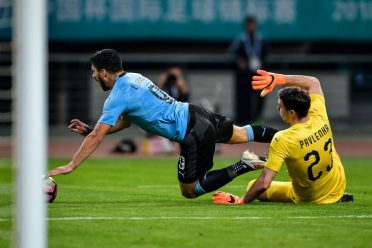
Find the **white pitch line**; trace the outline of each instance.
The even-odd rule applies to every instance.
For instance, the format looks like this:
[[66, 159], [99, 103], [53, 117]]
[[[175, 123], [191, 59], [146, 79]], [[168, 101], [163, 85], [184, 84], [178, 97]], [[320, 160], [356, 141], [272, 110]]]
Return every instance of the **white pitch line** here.
[[245, 217], [238, 216], [234, 217], [210, 217], [206, 216], [196, 217], [172, 217], [161, 216], [157, 217], [63, 217], [53, 218], [49, 218], [47, 219], [51, 221], [60, 220], [212, 220], [225, 219], [229, 220], [234, 219], [242, 219], [246, 220], [251, 219], [267, 219], [268, 217], [247, 216]]
[[339, 216], [289, 216], [286, 218], [293, 219], [330, 219], [347, 218], [356, 218], [365, 219], [372, 218], [372, 215], [343, 215]]
[[[229, 217], [209, 216], [201, 216], [179, 217], [175, 216], [171, 217], [167, 216], [158, 216], [156, 217], [66, 217], [48, 218], [48, 220], [94, 220], [220, 220], [250, 220], [269, 219], [273, 219], [273, 217], [253, 216], [233, 216]], [[372, 218], [372, 215], [343, 215], [339, 216], [287, 216], [288, 219], [331, 219], [348, 218], [367, 219]]]
[[[206, 216], [196, 217], [168, 217], [164, 216], [152, 217], [92, 217], [86, 216], [88, 217], [55, 217], [47, 218], [47, 220], [52, 221], [66, 221], [87, 220], [216, 220], [220, 219], [233, 220], [239, 220], [260, 219], [267, 219], [272, 217], [245, 216], [221, 217], [210, 217]], [[8, 219], [0, 218], [0, 221], [9, 221], [13, 219]]]
[[[97, 217], [82, 216], [78, 217], [55, 217], [47, 218], [47, 220], [52, 221], [68, 221], [91, 220], [127, 220], [131, 221], [144, 220], [144, 221], [149, 220], [253, 220], [270, 219], [274, 219], [274, 217], [252, 216], [234, 216], [230, 217], [208, 216], [204, 216], [176, 217], [178, 216], [171, 217], [167, 216], [147, 217], [142, 217], [138, 216], [132, 217]], [[285, 218], [290, 219], [339, 219], [371, 219], [372, 215], [341, 215], [339, 216], [288, 216]], [[1, 222], [11, 221], [14, 219], [6, 218], [0, 218]]]

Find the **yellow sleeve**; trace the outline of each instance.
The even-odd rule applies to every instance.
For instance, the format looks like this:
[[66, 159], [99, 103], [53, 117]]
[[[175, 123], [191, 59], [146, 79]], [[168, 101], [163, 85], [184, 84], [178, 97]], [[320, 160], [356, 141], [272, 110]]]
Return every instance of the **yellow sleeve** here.
[[328, 120], [327, 112], [326, 109], [325, 100], [324, 96], [317, 94], [311, 94], [310, 96], [311, 100], [311, 104], [310, 106], [308, 115], [311, 116], [320, 116]]
[[281, 132], [277, 132], [274, 136], [271, 142], [269, 150], [268, 159], [265, 165], [265, 167], [266, 167], [273, 170], [277, 172], [280, 171], [282, 165], [284, 161], [287, 156], [288, 152], [287, 153], [288, 150], [285, 144], [286, 143], [282, 137]]

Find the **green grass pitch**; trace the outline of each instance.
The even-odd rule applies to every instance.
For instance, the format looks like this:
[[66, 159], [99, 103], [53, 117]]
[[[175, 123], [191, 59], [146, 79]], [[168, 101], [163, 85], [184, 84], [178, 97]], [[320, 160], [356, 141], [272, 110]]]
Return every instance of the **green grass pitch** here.
[[[237, 206], [213, 205], [210, 194], [192, 200], [183, 198], [180, 193], [177, 180], [176, 158], [129, 158], [124, 157], [112, 159], [89, 159], [76, 171], [69, 175], [55, 177], [59, 188], [58, 196], [54, 203], [48, 205], [48, 247], [161, 247], [330, 247], [372, 247], [372, 158], [343, 158], [347, 177], [347, 191], [354, 194], [354, 202], [328, 205], [269, 203], [254, 201], [251, 205]], [[8, 247], [13, 243], [14, 229], [12, 202], [12, 178], [11, 159], [0, 159], [0, 247]], [[258, 171], [241, 176], [221, 189], [241, 196], [245, 191], [247, 182], [257, 176]], [[215, 168], [222, 167], [235, 161], [231, 158], [222, 158], [216, 157]], [[50, 168], [63, 164], [66, 160], [50, 160]], [[284, 170], [275, 179], [286, 180], [287, 176]]]

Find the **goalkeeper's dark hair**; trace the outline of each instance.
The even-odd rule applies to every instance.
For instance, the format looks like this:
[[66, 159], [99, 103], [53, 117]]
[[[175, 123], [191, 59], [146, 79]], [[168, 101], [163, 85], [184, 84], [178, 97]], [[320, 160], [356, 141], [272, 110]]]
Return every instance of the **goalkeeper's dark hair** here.
[[299, 87], [288, 87], [281, 89], [278, 93], [279, 97], [283, 103], [283, 104], [287, 110], [291, 110], [295, 111], [298, 117], [298, 118], [302, 118], [306, 116], [307, 116], [311, 101], [308, 91], [305, 90]]
[[105, 49], [98, 51], [90, 57], [90, 63], [92, 64], [99, 70], [105, 69], [106, 70], [113, 73], [123, 70], [122, 65], [122, 61], [118, 52], [113, 49]]

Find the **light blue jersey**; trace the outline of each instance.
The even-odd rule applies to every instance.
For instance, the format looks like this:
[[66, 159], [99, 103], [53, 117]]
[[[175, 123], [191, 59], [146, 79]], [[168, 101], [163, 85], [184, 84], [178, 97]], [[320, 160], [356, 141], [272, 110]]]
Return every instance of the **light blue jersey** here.
[[114, 126], [122, 114], [124, 118], [129, 120], [148, 132], [162, 136], [174, 141], [181, 142], [184, 138], [187, 128], [189, 104], [178, 102], [156, 86], [152, 81], [137, 73], [126, 73], [124, 76], [115, 78], [115, 84], [110, 94], [104, 104], [103, 113], [98, 122]]

